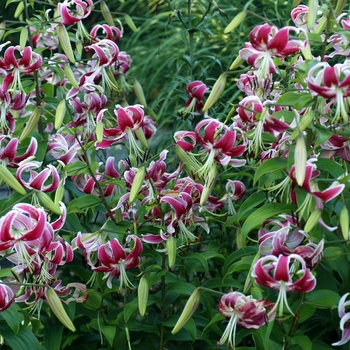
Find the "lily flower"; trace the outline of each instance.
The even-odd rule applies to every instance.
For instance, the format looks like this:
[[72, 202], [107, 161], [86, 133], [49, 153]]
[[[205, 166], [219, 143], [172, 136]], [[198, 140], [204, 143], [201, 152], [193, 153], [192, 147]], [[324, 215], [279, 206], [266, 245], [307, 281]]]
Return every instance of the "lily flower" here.
[[281, 255], [277, 257], [273, 255], [269, 255], [261, 258], [255, 263], [251, 274], [257, 284], [264, 286], [271, 289], [279, 290], [279, 294], [275, 305], [270, 313], [274, 312], [278, 306], [278, 316], [283, 317], [283, 306], [285, 305], [289, 312], [294, 315], [288, 304], [287, 297], [287, 292], [310, 292], [316, 287], [316, 279], [308, 268], [304, 259], [299, 254], [291, 254], [287, 256]]
[[107, 284], [108, 288], [112, 288], [112, 279], [115, 277], [120, 280], [120, 284], [119, 289], [121, 290], [124, 285], [128, 288], [134, 288], [134, 287], [128, 278], [126, 271], [131, 268], [139, 266], [140, 260], [139, 256], [142, 250], [142, 242], [136, 235], [131, 235], [127, 237], [127, 242], [134, 241], [134, 246], [132, 250], [123, 247], [116, 238], [111, 240], [105, 244], [101, 245], [98, 250], [98, 259], [101, 265], [93, 268], [94, 272], [104, 272], [104, 279], [107, 279]]
[[186, 108], [189, 113], [193, 111], [194, 109], [196, 110], [196, 114], [200, 114], [204, 104], [202, 101], [204, 95], [208, 88], [207, 87], [203, 82], [197, 80], [189, 83], [186, 86], [186, 92], [189, 96], [189, 98], [185, 104]]
[[[346, 312], [346, 308], [350, 306], [350, 301], [346, 301], [346, 300], [350, 293], [345, 293], [342, 297], [339, 302], [338, 307], [338, 312], [340, 319], [340, 330], [342, 331], [342, 335], [341, 340], [332, 344], [332, 346], [340, 346], [347, 343], [350, 339], [350, 312]], [[344, 327], [347, 326], [347, 328]]]
[[4, 311], [5, 310], [9, 307], [10, 307], [13, 302], [15, 297], [14, 294], [13, 290], [7, 285], [1, 282], [0, 280], [0, 312]]
[[74, 161], [78, 160], [78, 152], [80, 151], [81, 147], [79, 143], [76, 138], [72, 135], [68, 134], [56, 134], [48, 141], [49, 152], [52, 157], [66, 165]]
[[332, 67], [326, 62], [319, 62], [309, 70], [307, 77], [307, 82], [308, 86], [314, 93], [314, 95], [321, 96], [327, 99], [333, 99], [336, 105], [336, 109], [333, 121], [338, 121], [342, 116], [343, 122], [347, 124], [349, 107], [346, 102], [346, 98], [350, 96], [350, 66], [345, 64], [336, 64]]
[[235, 348], [235, 334], [237, 325], [245, 329], [257, 329], [264, 325], [271, 317], [268, 320], [268, 316], [265, 307], [271, 304], [265, 301], [253, 299], [252, 296], [246, 296], [239, 292], [232, 292], [224, 295], [221, 299], [218, 305], [218, 311], [229, 320], [229, 322], [219, 342], [220, 346], [221, 345], [227, 342], [229, 347]]
[[101, 30], [104, 35], [104, 39], [112, 40], [113, 42], [117, 43], [122, 36], [124, 31], [114, 26], [111, 26], [107, 24], [96, 24], [92, 29], [90, 33], [90, 37], [92, 42], [96, 42], [102, 39], [99, 38], [100, 34]]
[[67, 25], [72, 25], [76, 23], [89, 16], [92, 10], [93, 6], [93, 0], [66, 0], [62, 3], [58, 3], [58, 11], [61, 17], [62, 24]]

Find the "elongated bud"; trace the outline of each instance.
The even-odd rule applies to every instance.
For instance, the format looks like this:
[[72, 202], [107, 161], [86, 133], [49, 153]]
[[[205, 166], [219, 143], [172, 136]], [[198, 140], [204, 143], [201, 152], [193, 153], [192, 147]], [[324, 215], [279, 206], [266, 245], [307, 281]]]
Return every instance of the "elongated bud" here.
[[323, 16], [320, 20], [316, 27], [315, 32], [317, 34], [322, 34], [322, 33], [324, 30], [326, 26], [328, 20], [328, 16]]
[[65, 26], [63, 24], [59, 24], [56, 28], [59, 39], [59, 41], [63, 50], [70, 62], [75, 63], [75, 59], [71, 44], [70, 38]]
[[306, 60], [310, 60], [312, 59], [312, 55], [310, 45], [308, 41], [305, 48], [301, 50], [303, 55], [305, 59]]
[[304, 230], [307, 234], [308, 233], [314, 228], [321, 216], [323, 210], [317, 209], [313, 211], [309, 217], [305, 225]]
[[147, 279], [145, 276], [142, 276], [139, 283], [138, 290], [138, 304], [139, 312], [141, 316], [144, 316], [146, 312], [148, 297], [149, 291], [149, 287]]
[[59, 203], [55, 203], [46, 193], [39, 191], [35, 191], [36, 195], [38, 198], [40, 202], [45, 208], [58, 215], [62, 215], [62, 211], [59, 205]]
[[166, 244], [168, 258], [168, 262], [169, 268], [172, 268], [175, 264], [176, 261], [177, 247], [176, 239], [172, 236], [171, 236], [167, 239]]
[[229, 68], [231, 70], [233, 70], [239, 66], [244, 62], [243, 58], [242, 58], [238, 55]]
[[8, 185], [17, 192], [23, 195], [27, 194], [26, 193], [25, 189], [23, 187], [13, 175], [7, 168], [0, 164], [0, 178]]
[[46, 298], [51, 310], [63, 325], [73, 332], [77, 331], [76, 330], [71, 320], [67, 314], [62, 304], [62, 302], [56, 293], [54, 289], [50, 286], [49, 286], [47, 287], [46, 288]]
[[124, 17], [124, 19], [126, 23], [133, 32], [138, 32], [138, 28], [135, 25], [132, 19], [129, 15], [125, 14]]
[[102, 142], [103, 138], [103, 125], [102, 121], [98, 121], [96, 124], [96, 138], [98, 142]]
[[132, 167], [136, 167], [137, 165], [137, 159], [135, 155], [133, 154], [129, 154], [129, 158], [128, 156], [130, 162], [130, 166]]
[[141, 188], [144, 181], [145, 172], [145, 168], [144, 166], [140, 168], [139, 169], [135, 176], [131, 187], [129, 201], [131, 204], [136, 200], [138, 193]]
[[200, 201], [200, 205], [204, 205], [210, 195], [215, 183], [215, 181], [217, 177], [217, 168], [215, 164], [213, 164], [212, 168], [211, 168], [207, 177], [205, 180], [205, 182], [201, 196]]
[[13, 16], [15, 17], [13, 18], [18, 18], [22, 13], [24, 9], [24, 2], [22, 1], [20, 1], [17, 6], [17, 7]]
[[227, 78], [227, 74], [226, 72], [222, 74], [221, 74], [217, 81], [216, 81], [208, 98], [202, 110], [205, 111], [212, 107], [219, 98], [224, 90]]
[[61, 126], [66, 113], [66, 102], [64, 99], [60, 101], [56, 110], [55, 117], [55, 121], [54, 126], [57, 131]]
[[20, 33], [20, 48], [23, 50], [27, 43], [28, 37], [28, 29], [27, 27], [23, 27]]
[[292, 133], [290, 136], [290, 140], [294, 140], [295, 139], [299, 136], [300, 132], [304, 131], [311, 123], [313, 121], [314, 117], [314, 111], [310, 111], [305, 114], [306, 115], [301, 116], [300, 122], [299, 122], [297, 127]]
[[73, 84], [71, 85], [77, 89], [79, 89], [79, 86], [74, 74], [69, 64], [67, 63], [65, 64], [64, 65], [64, 71], [65, 75], [70, 83]]
[[343, 240], [348, 240], [349, 238], [349, 214], [348, 210], [344, 205], [340, 213], [340, 226], [343, 238], [345, 239]]
[[102, 15], [104, 19], [108, 25], [113, 26], [115, 25], [113, 18], [109, 9], [105, 1], [102, 1], [100, 4], [100, 8]]
[[137, 79], [134, 79], [134, 91], [136, 96], [141, 104], [145, 107], [147, 107], [147, 104], [143, 90], [141, 85]]
[[190, 171], [194, 173], [198, 171], [201, 167], [202, 166], [194, 156], [183, 150], [180, 146], [176, 145], [175, 148], [175, 152], [178, 157], [180, 160], [182, 162], [189, 167]]
[[62, 184], [64, 183], [60, 183], [60, 184], [56, 190], [55, 195], [54, 201], [55, 205], [59, 207], [59, 202], [62, 201], [64, 195], [65, 189], [64, 185]]
[[111, 88], [116, 91], [120, 91], [120, 89], [116, 80], [112, 72], [110, 71], [112, 70], [106, 70], [106, 73], [110, 82]]
[[180, 316], [171, 333], [175, 334], [184, 327], [187, 322], [192, 316], [196, 310], [199, 304], [200, 300], [200, 291], [197, 287], [188, 300]]
[[0, 23], [0, 40], [2, 40], [4, 36], [5, 32], [6, 24], [5, 26], [5, 21], [4, 21]]
[[233, 18], [233, 19], [224, 30], [224, 34], [230, 33], [231, 32], [236, 28], [243, 22], [247, 15], [246, 11], [242, 11]]
[[307, 152], [304, 137], [302, 134], [299, 134], [298, 138], [297, 138], [294, 157], [295, 165], [295, 177], [298, 185], [301, 186], [303, 185], [305, 178], [306, 166], [307, 156]]
[[316, 20], [319, 4], [318, 5], [318, 0], [309, 0], [309, 4], [308, 5], [309, 9], [307, 19], [307, 28], [312, 30], [316, 22]]
[[335, 10], [335, 15], [338, 16], [340, 15], [344, 8], [347, 2], [347, 0], [338, 0], [337, 3]]
[[40, 109], [39, 107], [36, 107], [30, 116], [20, 136], [20, 141], [22, 141], [28, 137], [35, 128], [37, 125], [40, 119], [41, 114]]
[[136, 130], [135, 129], [135, 134], [137, 138], [146, 149], [150, 148], [149, 147], [148, 143], [143, 130], [144, 129], [140, 128]]

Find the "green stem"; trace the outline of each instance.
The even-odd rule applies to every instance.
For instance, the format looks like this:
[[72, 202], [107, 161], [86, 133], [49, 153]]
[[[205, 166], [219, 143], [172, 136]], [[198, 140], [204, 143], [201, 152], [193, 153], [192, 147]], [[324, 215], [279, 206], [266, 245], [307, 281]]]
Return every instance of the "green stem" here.
[[[163, 275], [161, 279], [161, 311], [160, 330], [160, 339], [159, 350], [163, 350], [164, 344], [164, 326], [163, 322], [165, 318], [165, 300], [166, 292], [165, 288], [166, 286], [165, 279], [165, 275]], [[163, 254], [162, 257], [162, 269], [165, 269], [165, 254]]]

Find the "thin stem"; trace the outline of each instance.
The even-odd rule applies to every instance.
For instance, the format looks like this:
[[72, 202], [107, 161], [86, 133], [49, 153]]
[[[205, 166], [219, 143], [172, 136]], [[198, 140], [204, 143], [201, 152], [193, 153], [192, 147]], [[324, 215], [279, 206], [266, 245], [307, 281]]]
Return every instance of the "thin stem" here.
[[[166, 286], [165, 279], [165, 275], [163, 275], [161, 279], [161, 311], [160, 330], [160, 339], [159, 350], [163, 350], [164, 342], [164, 326], [163, 322], [165, 318], [165, 300], [166, 292], [165, 288]], [[162, 268], [164, 271], [165, 267], [165, 254], [163, 254], [162, 257]]]

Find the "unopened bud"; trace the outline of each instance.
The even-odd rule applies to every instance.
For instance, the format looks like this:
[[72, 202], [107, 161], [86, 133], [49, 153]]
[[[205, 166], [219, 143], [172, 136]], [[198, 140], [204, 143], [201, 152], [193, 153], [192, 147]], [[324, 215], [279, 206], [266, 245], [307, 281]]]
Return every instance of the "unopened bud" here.
[[214, 163], [212, 167], [210, 170], [208, 175], [205, 180], [205, 182], [201, 196], [200, 201], [200, 205], [203, 206], [207, 200], [210, 195], [215, 183], [215, 181], [217, 177], [217, 168], [215, 164]]
[[100, 4], [100, 8], [102, 15], [104, 19], [107, 23], [108, 25], [113, 26], [115, 25], [113, 18], [109, 9], [105, 1], [102, 1]]
[[35, 191], [36, 195], [38, 198], [40, 202], [45, 208], [58, 215], [62, 215], [62, 211], [59, 205], [59, 203], [55, 203], [46, 193], [39, 191]]
[[0, 23], [0, 40], [2, 40], [4, 36], [5, 32], [6, 25], [4, 20], [3, 22]]
[[27, 43], [28, 37], [28, 29], [27, 27], [23, 27], [20, 33], [20, 48], [23, 50]]
[[319, 4], [318, 5], [318, 0], [309, 0], [308, 8], [309, 8], [307, 19], [307, 28], [312, 30], [316, 22], [316, 20]]
[[349, 214], [348, 210], [344, 205], [340, 213], [340, 226], [343, 238], [345, 239], [343, 240], [348, 240], [349, 238]]
[[318, 23], [315, 30], [315, 33], [321, 35], [324, 30], [326, 26], [328, 20], [328, 16], [323, 16]]
[[247, 15], [247, 13], [246, 11], [242, 11], [233, 18], [233, 19], [224, 30], [224, 34], [230, 33], [231, 32], [236, 28], [243, 22]]
[[64, 65], [64, 71], [65, 75], [68, 80], [72, 85], [74, 88], [79, 89], [79, 86], [74, 74], [69, 64], [67, 63], [65, 64]]
[[63, 200], [64, 192], [65, 192], [65, 188], [63, 183], [60, 183], [60, 184], [56, 190], [55, 195], [54, 201], [55, 205], [59, 206], [59, 202]]
[[231, 70], [233, 70], [239, 66], [244, 62], [243, 58], [242, 58], [238, 55], [229, 68]]
[[187, 322], [192, 316], [196, 310], [199, 304], [200, 300], [200, 291], [197, 287], [188, 300], [180, 316], [171, 333], [175, 334], [183, 328]]
[[202, 110], [205, 111], [212, 107], [219, 98], [223, 92], [224, 90], [227, 78], [227, 73], [225, 72], [226, 73], [221, 74], [217, 81], [216, 81], [208, 98]]
[[135, 134], [137, 138], [146, 149], [150, 148], [149, 147], [147, 140], [144, 133], [143, 129], [141, 127], [136, 130], [135, 129]]
[[28, 137], [35, 128], [37, 125], [40, 119], [41, 114], [40, 109], [39, 107], [36, 107], [30, 116], [20, 136], [20, 141], [22, 141]]
[[145, 168], [143, 165], [137, 172], [133, 180], [130, 192], [129, 201], [131, 205], [134, 201], [135, 201], [140, 190], [142, 186], [144, 181], [145, 172]]
[[147, 104], [143, 90], [141, 85], [137, 79], [134, 79], [134, 91], [136, 96], [141, 104], [145, 107], [147, 107]]
[[56, 110], [55, 117], [55, 121], [54, 126], [57, 131], [60, 128], [66, 113], [66, 102], [64, 99], [60, 101]]
[[71, 320], [67, 314], [62, 304], [62, 302], [56, 293], [54, 289], [50, 286], [49, 286], [47, 287], [46, 288], [46, 298], [51, 310], [63, 325], [73, 332], [77, 331], [76, 330]]
[[149, 287], [147, 279], [145, 276], [142, 276], [139, 283], [138, 290], [138, 306], [140, 315], [143, 316], [145, 315], [147, 306], [149, 290]]
[[24, 6], [24, 2], [22, 1], [20, 1], [17, 6], [17, 7], [13, 16], [15, 17], [13, 18], [18, 18], [22, 13], [25, 7]]
[[338, 0], [337, 3], [335, 10], [335, 15], [338, 16], [340, 15], [344, 8], [347, 2], [347, 0]]
[[70, 62], [75, 63], [75, 59], [71, 44], [70, 38], [65, 26], [63, 24], [59, 24], [56, 28], [59, 39], [59, 41], [63, 50]]
[[295, 139], [299, 136], [300, 132], [304, 131], [311, 123], [313, 121], [314, 117], [314, 111], [309, 111], [304, 115], [300, 117], [300, 122], [299, 122], [297, 127], [292, 133], [290, 136], [290, 140], [294, 140]]
[[0, 164], [0, 178], [8, 185], [17, 192], [23, 195], [27, 194], [26, 193], [25, 189], [23, 187], [14, 176], [7, 168]]
[[168, 262], [169, 268], [172, 268], [175, 264], [176, 261], [177, 247], [176, 239], [172, 236], [171, 236], [167, 239], [166, 244], [168, 258]]
[[96, 129], [95, 134], [96, 132], [96, 138], [98, 142], [102, 142], [103, 138], [103, 125], [102, 121], [98, 121], [96, 124]]
[[298, 138], [297, 138], [294, 157], [295, 165], [295, 177], [298, 185], [301, 186], [303, 185], [305, 178], [306, 167], [307, 155], [307, 151], [305, 143], [304, 136], [301, 134], [299, 134]]
[[132, 19], [129, 15], [125, 14], [124, 17], [124, 19], [126, 23], [133, 32], [138, 32], [138, 29], [134, 23]]
[[202, 166], [194, 156], [187, 152], [183, 150], [180, 146], [176, 145], [175, 148], [175, 152], [178, 157], [183, 164], [189, 169], [191, 173], [196, 173], [201, 167]]
[[313, 211], [309, 217], [305, 225], [304, 230], [307, 234], [308, 233], [314, 228], [321, 216], [323, 210], [317, 209]]

